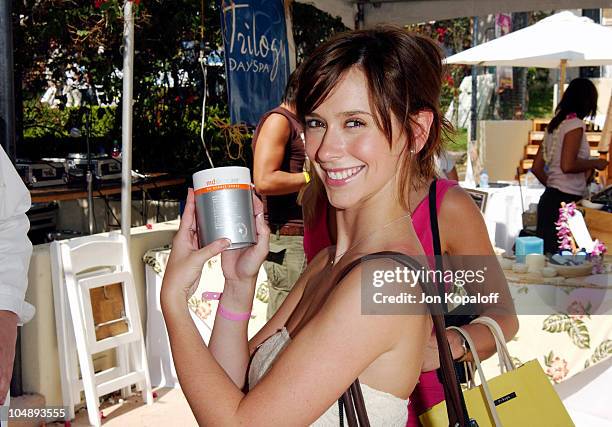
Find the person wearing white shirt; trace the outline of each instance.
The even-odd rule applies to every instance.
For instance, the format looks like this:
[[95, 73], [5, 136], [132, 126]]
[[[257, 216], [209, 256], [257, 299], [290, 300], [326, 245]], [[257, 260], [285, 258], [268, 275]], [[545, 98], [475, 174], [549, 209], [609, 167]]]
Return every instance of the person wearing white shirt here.
[[555, 115], [547, 126], [543, 141], [537, 152], [531, 171], [546, 188], [538, 203], [536, 235], [544, 240], [544, 253], [556, 254], [559, 250], [557, 223], [561, 203], [577, 202], [584, 197], [587, 187], [587, 181], [595, 169], [602, 170], [607, 167], [609, 161], [602, 159], [590, 158], [590, 149], [586, 134], [586, 124], [582, 119], [596, 115], [598, 94], [595, 86], [589, 79], [578, 78], [571, 81], [555, 111]]
[[[27, 286], [27, 275], [32, 249], [32, 245], [27, 236], [29, 228], [29, 221], [26, 214], [31, 205], [30, 194], [22, 181], [4, 150], [0, 146], [0, 405], [8, 407], [10, 384], [14, 359], [17, 327], [29, 321], [35, 313], [35, 308], [24, 300]], [[1, 427], [6, 427], [7, 421], [0, 421]]]
[[435, 161], [436, 177], [440, 178], [458, 181], [458, 174], [455, 165], [456, 162], [454, 158], [450, 156], [444, 149], [440, 154], [440, 155], [435, 157]]

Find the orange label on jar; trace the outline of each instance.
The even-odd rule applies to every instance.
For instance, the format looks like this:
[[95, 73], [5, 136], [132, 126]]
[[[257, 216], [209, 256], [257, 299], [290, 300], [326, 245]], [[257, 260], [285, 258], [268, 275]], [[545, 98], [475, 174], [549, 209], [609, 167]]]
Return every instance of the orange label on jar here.
[[195, 195], [203, 194], [221, 190], [229, 190], [233, 189], [246, 190], [251, 190], [251, 184], [220, 184], [218, 185], [214, 185], [202, 188], [195, 190]]

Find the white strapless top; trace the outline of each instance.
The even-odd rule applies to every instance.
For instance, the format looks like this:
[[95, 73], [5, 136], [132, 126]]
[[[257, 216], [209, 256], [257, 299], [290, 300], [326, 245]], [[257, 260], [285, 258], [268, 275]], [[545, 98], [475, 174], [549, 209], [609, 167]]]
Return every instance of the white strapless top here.
[[[389, 393], [377, 390], [361, 383], [362, 392], [371, 426], [392, 426], [405, 427], [408, 416], [408, 400], [401, 399]], [[261, 344], [253, 356], [248, 375], [249, 390], [252, 389], [267, 372], [270, 368], [279, 354], [284, 350], [291, 340], [287, 329], [283, 328], [271, 336]], [[339, 409], [336, 402], [312, 425], [318, 427], [339, 427]]]

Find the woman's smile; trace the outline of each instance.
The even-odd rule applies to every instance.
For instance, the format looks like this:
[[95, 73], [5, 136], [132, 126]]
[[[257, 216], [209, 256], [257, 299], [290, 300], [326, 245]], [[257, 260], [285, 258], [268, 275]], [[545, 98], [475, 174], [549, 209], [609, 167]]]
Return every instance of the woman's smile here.
[[362, 165], [361, 166], [345, 168], [340, 168], [328, 169], [322, 168], [326, 175], [326, 184], [333, 186], [341, 186], [346, 184], [354, 180], [355, 178], [366, 166]]

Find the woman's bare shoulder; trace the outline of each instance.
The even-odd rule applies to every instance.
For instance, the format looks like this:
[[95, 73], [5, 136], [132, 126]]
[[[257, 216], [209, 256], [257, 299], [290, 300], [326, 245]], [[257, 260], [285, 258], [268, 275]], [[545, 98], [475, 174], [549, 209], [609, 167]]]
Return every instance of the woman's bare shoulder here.
[[[471, 255], [492, 254], [492, 248], [483, 215], [469, 194], [458, 185], [449, 189], [442, 202], [439, 214], [440, 234], [444, 251], [456, 255]], [[456, 226], [461, 223], [460, 227]]]

